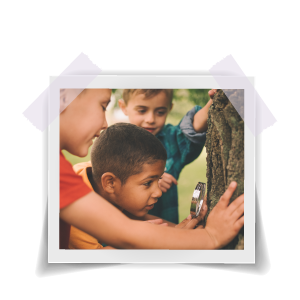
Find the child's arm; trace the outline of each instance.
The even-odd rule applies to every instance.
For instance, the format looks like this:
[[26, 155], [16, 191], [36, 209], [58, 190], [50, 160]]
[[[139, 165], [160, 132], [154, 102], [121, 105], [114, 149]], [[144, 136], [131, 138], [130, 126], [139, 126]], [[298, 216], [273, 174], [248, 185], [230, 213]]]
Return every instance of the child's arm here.
[[161, 220], [161, 222], [157, 222], [157, 224], [163, 223], [161, 224], [166, 224], [171, 227], [175, 227], [177, 225], [173, 223], [163, 219], [157, 217], [149, 214], [146, 214], [144, 218], [144, 220], [152, 222], [150, 221], [154, 220], [153, 221], [157, 220]]
[[[200, 215], [196, 218], [192, 218], [192, 215], [190, 215], [180, 223], [176, 225], [176, 224], [156, 217], [151, 215], [146, 215], [145, 217], [145, 221], [146, 221], [153, 224], [162, 225], [173, 227], [177, 229], [194, 229], [197, 224], [203, 220], [203, 216], [200, 216]], [[148, 217], [146, 216], [149, 216], [149, 219], [147, 220]]]
[[207, 127], [208, 111], [209, 108], [213, 102], [212, 100], [214, 95], [216, 91], [216, 89], [213, 89], [208, 92], [210, 99], [205, 106], [196, 113], [194, 117], [193, 126], [195, 131], [199, 133], [207, 131]]
[[173, 223], [157, 217], [152, 215], [146, 214], [143, 220], [147, 220], [155, 224], [163, 225], [165, 224], [171, 227], [174, 227], [178, 229], [194, 229], [196, 225], [204, 227], [200, 224], [204, 219], [205, 216], [207, 212], [207, 196], [205, 195], [202, 207], [198, 217], [192, 219], [192, 215], [190, 215], [180, 223], [176, 225], [176, 224]]
[[175, 227], [176, 224], [172, 223], [168, 221], [153, 215], [147, 214], [145, 216], [141, 217], [137, 217], [131, 214], [125, 210], [121, 211], [129, 218], [133, 220], [146, 221], [153, 224], [159, 225], [163, 225], [168, 226]]
[[141, 248], [148, 249], [214, 249], [223, 247], [235, 237], [244, 224], [244, 195], [240, 196], [228, 206], [231, 197], [236, 187], [236, 183], [232, 183], [212, 211], [208, 219], [205, 229], [190, 230], [171, 228], [168, 226], [154, 226], [146, 222], [135, 221], [128, 218], [108, 202], [94, 192], [91, 192], [85, 196], [64, 208], [60, 212], [60, 218], [66, 222], [88, 233], [107, 244], [117, 248], [122, 248], [137, 249]]

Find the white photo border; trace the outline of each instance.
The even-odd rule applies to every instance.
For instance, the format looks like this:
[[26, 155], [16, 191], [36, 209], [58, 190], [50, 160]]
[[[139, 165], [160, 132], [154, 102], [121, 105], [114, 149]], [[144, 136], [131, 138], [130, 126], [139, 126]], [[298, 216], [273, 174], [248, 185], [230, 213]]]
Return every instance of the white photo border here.
[[[244, 182], [245, 201], [244, 250], [143, 250], [108, 250], [104, 251], [90, 250], [71, 250], [59, 249], [59, 112], [48, 128], [49, 132], [48, 157], [48, 263], [55, 263], [215, 263], [238, 264], [255, 264], [255, 137], [247, 126], [247, 120], [244, 120], [245, 128], [244, 143], [245, 141], [244, 161], [245, 165]], [[133, 88], [190, 89], [204, 89], [221, 88], [213, 76], [193, 75], [100, 75], [93, 79], [88, 86], [80, 86], [80, 77], [85, 78], [89, 76], [73, 75], [60, 77], [59, 84], [50, 90], [49, 112], [58, 111], [60, 98], [60, 89], [69, 88], [100, 88], [123, 89]], [[232, 76], [226, 76], [229, 80], [227, 86], [221, 89], [246, 89], [240, 77]], [[244, 107], [252, 105], [255, 112], [255, 99], [244, 99]], [[247, 77], [253, 86], [254, 84], [254, 77]], [[51, 77], [51, 81], [55, 81], [55, 77]], [[76, 79], [72, 85], [72, 78]], [[248, 93], [244, 92], [245, 98]]]

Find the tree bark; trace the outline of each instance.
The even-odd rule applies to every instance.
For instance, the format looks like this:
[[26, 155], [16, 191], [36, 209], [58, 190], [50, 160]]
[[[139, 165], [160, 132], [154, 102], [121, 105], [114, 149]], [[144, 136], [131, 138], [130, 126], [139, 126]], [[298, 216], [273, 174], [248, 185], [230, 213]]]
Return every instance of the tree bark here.
[[[228, 99], [223, 90], [217, 90], [213, 99], [213, 104], [210, 108], [208, 114], [208, 129], [206, 138], [207, 164], [207, 195], [208, 211], [206, 219], [212, 209], [218, 202], [220, 198], [228, 187], [231, 181], [237, 181], [237, 187], [230, 201], [231, 202], [239, 196], [244, 193], [244, 122], [234, 107]], [[239, 233], [224, 249], [244, 249], [244, 227]], [[243, 103], [239, 103], [239, 107], [244, 107]]]

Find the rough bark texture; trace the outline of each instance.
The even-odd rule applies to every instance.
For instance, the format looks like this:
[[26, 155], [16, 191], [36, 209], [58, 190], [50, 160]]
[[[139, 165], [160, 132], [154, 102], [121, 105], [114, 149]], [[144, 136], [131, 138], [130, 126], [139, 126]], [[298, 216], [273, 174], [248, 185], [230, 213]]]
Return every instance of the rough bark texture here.
[[[232, 180], [237, 182], [237, 188], [233, 195], [231, 202], [244, 192], [244, 122], [222, 90], [217, 90], [213, 100], [213, 105], [210, 107], [208, 115], [208, 128], [206, 140], [207, 162], [207, 189], [208, 211], [207, 216], [223, 194]], [[223, 249], [244, 249], [244, 227], [235, 239]], [[242, 102], [240, 106], [244, 106]]]

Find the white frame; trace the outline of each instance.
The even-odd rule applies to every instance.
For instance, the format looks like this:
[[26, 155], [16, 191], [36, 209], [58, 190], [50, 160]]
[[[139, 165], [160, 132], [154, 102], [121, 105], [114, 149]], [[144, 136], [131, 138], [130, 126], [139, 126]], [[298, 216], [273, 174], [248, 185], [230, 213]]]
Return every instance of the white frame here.
[[[220, 87], [214, 76], [188, 75], [107, 75], [91, 76], [90, 84], [81, 83], [80, 77], [85, 79], [81, 81], [85, 83], [88, 76], [76, 76], [61, 76], [56, 84], [50, 87], [49, 113], [58, 113], [49, 126], [48, 167], [49, 176], [48, 187], [48, 263], [231, 263], [255, 264], [255, 137], [247, 126], [247, 120], [245, 120], [245, 180], [244, 184], [245, 200], [244, 250], [121, 250], [108, 250], [104, 251], [90, 250], [67, 250], [59, 249], [59, 126], [59, 90], [65, 88], [104, 88], [121, 89], [128, 88], [209, 89], [213, 88], [232, 89], [247, 89], [240, 77], [227, 76], [228, 87]], [[245, 108], [255, 110], [255, 99], [246, 99], [247, 95], [245, 91]], [[251, 83], [254, 84], [254, 79], [248, 77]], [[50, 78], [54, 82], [57, 78]]]

